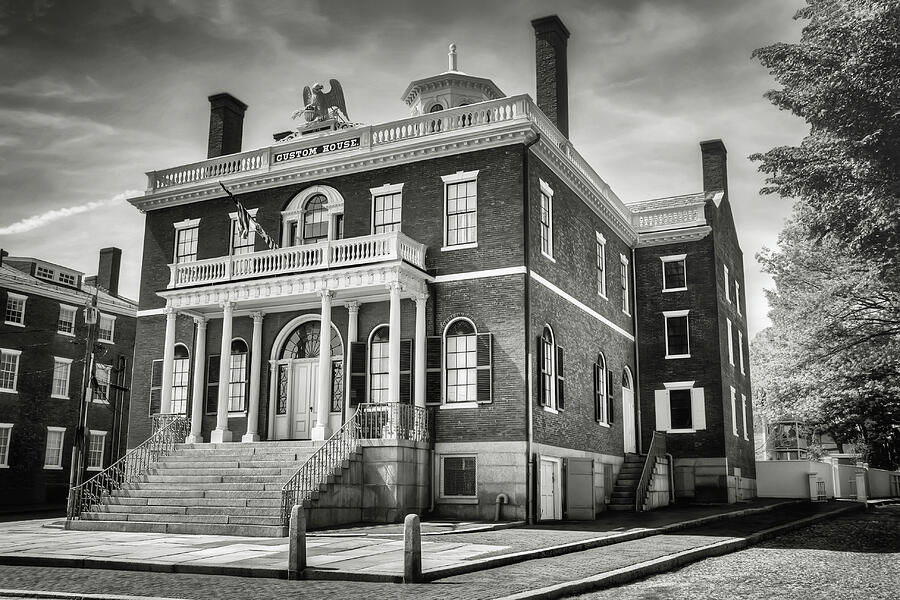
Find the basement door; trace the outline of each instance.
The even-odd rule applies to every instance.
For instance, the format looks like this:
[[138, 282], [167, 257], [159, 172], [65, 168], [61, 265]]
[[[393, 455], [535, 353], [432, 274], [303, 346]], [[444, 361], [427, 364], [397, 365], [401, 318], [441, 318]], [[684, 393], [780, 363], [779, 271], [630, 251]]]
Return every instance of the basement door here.
[[558, 461], [541, 457], [540, 460], [540, 520], [560, 520], [562, 516], [560, 465]]
[[291, 398], [291, 439], [309, 439], [315, 416], [315, 405], [317, 393], [318, 373], [318, 365], [319, 359], [297, 359], [293, 364], [293, 382]]

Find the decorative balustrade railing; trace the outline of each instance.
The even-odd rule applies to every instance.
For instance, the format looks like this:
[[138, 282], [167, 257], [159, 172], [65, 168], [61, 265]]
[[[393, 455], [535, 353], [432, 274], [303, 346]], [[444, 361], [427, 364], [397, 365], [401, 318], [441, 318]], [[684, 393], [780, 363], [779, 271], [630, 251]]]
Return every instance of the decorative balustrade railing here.
[[705, 223], [705, 217], [703, 205], [699, 205], [690, 207], [680, 207], [635, 213], [632, 218], [632, 222], [635, 228], [639, 230], [644, 230], [658, 228], [668, 228], [679, 225], [686, 226]]
[[226, 256], [182, 263], [170, 264], [170, 279], [169, 288], [175, 288], [251, 278], [355, 266], [393, 260], [403, 260], [421, 269], [425, 268], [425, 246], [398, 232], [387, 233], [288, 247], [233, 256]]
[[70, 505], [67, 519], [78, 519], [82, 513], [90, 511], [92, 507], [102, 503], [103, 498], [127, 484], [134, 482], [148, 473], [153, 463], [173, 452], [176, 444], [183, 443], [190, 429], [190, 423], [183, 415], [164, 415], [165, 419], [154, 420], [154, 428], [159, 427], [148, 439], [107, 468], [73, 489], [74, 501]]
[[427, 409], [399, 403], [379, 404], [360, 404], [356, 413], [315, 452], [282, 487], [282, 516], [285, 526], [289, 521], [292, 507], [312, 498], [319, 487], [357, 448], [361, 439], [388, 439], [426, 442], [430, 440]]
[[[645, 503], [654, 468], [658, 458], [666, 456], [666, 435], [664, 432], [654, 431], [653, 436], [647, 454], [640, 478], [637, 485], [635, 493], [635, 512], [641, 512]], [[672, 464], [668, 466], [672, 469]]]

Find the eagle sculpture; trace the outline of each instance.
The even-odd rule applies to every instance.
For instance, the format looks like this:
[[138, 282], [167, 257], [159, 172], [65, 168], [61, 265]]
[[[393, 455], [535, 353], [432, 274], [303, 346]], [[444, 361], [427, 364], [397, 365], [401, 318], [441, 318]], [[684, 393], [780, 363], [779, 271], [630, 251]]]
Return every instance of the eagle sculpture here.
[[330, 90], [325, 93], [322, 83], [316, 83], [311, 87], [305, 86], [303, 90], [303, 108], [302, 113], [307, 122], [324, 121], [334, 118], [344, 121], [348, 120], [343, 90], [339, 82], [335, 79], [329, 79]]

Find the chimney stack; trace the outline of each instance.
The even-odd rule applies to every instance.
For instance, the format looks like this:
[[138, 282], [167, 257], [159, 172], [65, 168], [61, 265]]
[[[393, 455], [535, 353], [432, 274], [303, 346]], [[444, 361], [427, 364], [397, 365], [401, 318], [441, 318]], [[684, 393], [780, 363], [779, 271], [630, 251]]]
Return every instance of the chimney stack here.
[[702, 162], [703, 188], [705, 192], [712, 191], [724, 191], [726, 196], [728, 189], [727, 166], [727, 151], [724, 144], [721, 139], [714, 139], [700, 142]]
[[3, 264], [4, 259], [9, 255], [8, 252], [3, 249], [0, 249], [0, 266], [4, 265]]
[[247, 105], [226, 92], [207, 97], [210, 103], [210, 121], [208, 145], [208, 158], [211, 158], [241, 152], [243, 120]]
[[96, 279], [96, 283], [97, 287], [104, 289], [111, 295], [118, 296], [118, 290], [121, 259], [121, 249], [114, 247], [100, 249], [98, 272]]
[[570, 34], [558, 16], [553, 15], [537, 19], [531, 22], [535, 31], [536, 51], [536, 87], [537, 105], [541, 110], [554, 124], [565, 137], [569, 137], [567, 70], [567, 41]]

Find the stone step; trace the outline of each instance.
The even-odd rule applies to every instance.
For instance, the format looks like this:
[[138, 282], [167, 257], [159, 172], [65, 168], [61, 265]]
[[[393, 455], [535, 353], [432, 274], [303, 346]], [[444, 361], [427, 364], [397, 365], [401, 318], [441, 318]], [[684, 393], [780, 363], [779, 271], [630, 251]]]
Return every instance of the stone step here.
[[252, 469], [248, 468], [196, 467], [172, 468], [159, 466], [151, 469], [150, 475], [189, 477], [202, 476], [214, 476], [223, 477], [239, 476], [243, 479], [264, 476], [277, 476], [277, 477], [293, 475], [298, 469], [291, 467], [284, 468], [278, 467], [254, 468]]
[[[275, 491], [280, 490], [288, 478], [282, 478], [281, 480], [269, 483], [253, 482], [186, 483], [182, 482], [177, 484], [177, 489], [210, 491], [211, 490], [226, 491]], [[170, 482], [160, 481], [154, 482], [145, 482], [132, 485], [131, 489], [173, 489], [174, 484]]]
[[634, 498], [628, 499], [630, 498], [616, 497], [611, 497], [610, 501], [608, 506], [621, 505], [634, 506]]
[[633, 503], [626, 505], [619, 505], [611, 504], [607, 506], [608, 510], [613, 511], [634, 511], [634, 504]]
[[153, 522], [176, 523], [219, 524], [252, 525], [277, 526], [283, 525], [280, 516], [273, 517], [252, 515], [248, 516], [234, 516], [226, 514], [168, 514], [140, 513], [84, 512], [80, 517], [85, 520]]
[[112, 493], [111, 497], [152, 498], [181, 498], [185, 499], [202, 498], [237, 498], [241, 499], [256, 498], [281, 498], [280, 490], [197, 490], [141, 488], [118, 490]]
[[225, 449], [262, 449], [305, 448], [317, 448], [325, 443], [321, 441], [301, 440], [283, 440], [281, 441], [234, 442], [216, 443], [197, 443], [193, 444], [189, 443], [176, 444], [176, 449], [216, 450]]
[[631, 490], [625, 491], [616, 490], [612, 492], [610, 497], [614, 499], [617, 498], [630, 498], [633, 500], [635, 497], [635, 491]]
[[146, 505], [122, 505], [108, 504], [92, 507], [92, 513], [121, 513], [169, 515], [173, 514], [186, 515], [224, 515], [238, 517], [246, 517], [255, 516], [271, 518], [280, 518], [281, 514], [280, 502], [278, 506], [256, 507], [210, 506], [205, 505], [199, 506], [168, 506]]
[[286, 537], [288, 528], [281, 526], [197, 523], [177, 523], [93, 520], [67, 521], [66, 529], [89, 531], [146, 532], [157, 533], [184, 534], [224, 535], [255, 537]]
[[214, 469], [224, 468], [227, 469], [232, 469], [236, 468], [253, 470], [271, 468], [289, 468], [295, 470], [302, 466], [303, 461], [289, 460], [257, 460], [252, 458], [236, 460], [172, 460], [168, 457], [155, 465], [160, 469], [189, 469], [193, 468]]
[[146, 475], [144, 483], [160, 483], [199, 484], [263, 484], [287, 481], [288, 477], [284, 475], [243, 475], [239, 474], [231, 475], [184, 475], [152, 474]]
[[203, 506], [230, 507], [240, 508], [249, 507], [272, 508], [281, 504], [281, 496], [279, 492], [277, 497], [269, 498], [244, 498], [240, 497], [200, 498], [171, 498], [125, 497], [114, 497], [106, 500], [111, 505], [136, 506], [160, 506], [193, 507]]

